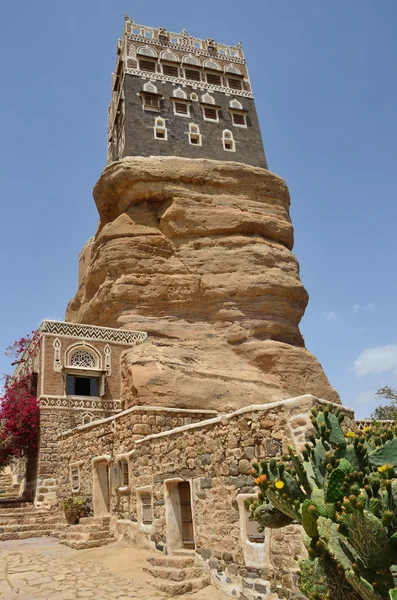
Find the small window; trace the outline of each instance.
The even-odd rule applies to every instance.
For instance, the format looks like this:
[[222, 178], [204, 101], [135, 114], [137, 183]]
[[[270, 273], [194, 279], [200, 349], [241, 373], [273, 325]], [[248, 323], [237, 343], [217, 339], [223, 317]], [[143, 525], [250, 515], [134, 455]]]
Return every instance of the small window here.
[[206, 120], [217, 121], [218, 121], [218, 114], [217, 109], [208, 107], [204, 107], [204, 117]]
[[153, 38], [153, 33], [149, 31], [145, 31], [144, 36], [147, 38]]
[[198, 95], [195, 93], [191, 93], [190, 98], [193, 101], [198, 101]]
[[184, 115], [188, 115], [188, 103], [176, 102], [174, 103], [175, 107], [175, 113]]
[[79, 468], [74, 466], [71, 470], [71, 481], [72, 491], [78, 491], [80, 487], [80, 483]]
[[171, 43], [175, 44], [179, 44], [179, 39], [176, 37], [171, 37]]
[[145, 524], [151, 524], [153, 521], [152, 504], [152, 500], [150, 495], [146, 494], [141, 496], [142, 518], [142, 523]]
[[226, 54], [225, 50], [220, 48], [219, 50], [218, 48], [218, 53], [222, 55], [225, 55]]
[[193, 69], [185, 69], [185, 75], [187, 79], [190, 79], [196, 81], [201, 81], [200, 71]]
[[247, 537], [250, 542], [259, 543], [264, 543], [265, 539], [265, 535], [264, 532], [258, 532], [259, 523], [253, 519], [249, 512], [247, 510]]
[[139, 62], [139, 66], [140, 70], [146, 71], [149, 72], [156, 72], [156, 63], [153, 61], [148, 60], [144, 60], [140, 59]]
[[231, 50], [230, 53], [230, 55], [234, 57], [237, 56], [238, 56], [238, 52], [233, 50]]
[[221, 85], [221, 78], [219, 75], [210, 73], [207, 73], [206, 78], [207, 76], [207, 83], [214, 85]]
[[67, 395], [88, 396], [99, 397], [99, 377], [90, 377], [78, 376], [67, 374]]
[[239, 79], [233, 79], [229, 78], [228, 81], [229, 87], [234, 89], [241, 90], [242, 88], [242, 81]]
[[162, 68], [163, 70], [163, 74], [165, 75], [178, 77], [179, 75], [178, 67], [173, 65], [169, 65], [163, 64]]
[[127, 460], [123, 460], [119, 462], [120, 476], [120, 487], [124, 487], [125, 488], [129, 486], [129, 466]]
[[232, 113], [232, 117], [233, 125], [247, 126], [246, 125], [246, 115], [241, 113]]
[[141, 35], [141, 30], [138, 28], [133, 28], [132, 33], [135, 35]]
[[154, 132], [154, 136], [156, 139], [167, 140], [168, 138], [167, 130], [164, 119], [158, 116], [155, 120]]
[[202, 145], [202, 135], [201, 137], [199, 126], [193, 123], [189, 124], [189, 143], [193, 145], [200, 146]]
[[223, 133], [222, 138], [224, 150], [234, 152], [235, 150], [235, 144], [232, 132], [228, 130], [224, 130]]
[[158, 95], [149, 93], [145, 93], [144, 96], [144, 103], [143, 105], [145, 109], [158, 110], [160, 109], [160, 100]]
[[195, 48], [200, 48], [202, 47], [201, 42], [195, 41], [193, 44]]

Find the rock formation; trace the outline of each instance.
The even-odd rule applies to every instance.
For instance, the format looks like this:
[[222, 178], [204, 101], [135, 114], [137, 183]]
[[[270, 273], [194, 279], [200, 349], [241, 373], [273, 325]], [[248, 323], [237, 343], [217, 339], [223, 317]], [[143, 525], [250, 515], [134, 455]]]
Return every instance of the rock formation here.
[[69, 304], [66, 317], [69, 321], [144, 330], [149, 336], [146, 342], [125, 352], [122, 358], [123, 397], [126, 407], [137, 404], [192, 408], [206, 408], [228, 411], [250, 404], [259, 404], [308, 393], [339, 403], [339, 397], [328, 381], [318, 361], [304, 346], [298, 326], [309, 298], [299, 278], [299, 264], [292, 253], [293, 231], [289, 215], [289, 193], [285, 181], [267, 170], [238, 163], [171, 157], [132, 157], [108, 164], [94, 189], [94, 195], [100, 218], [89, 262], [78, 292]]

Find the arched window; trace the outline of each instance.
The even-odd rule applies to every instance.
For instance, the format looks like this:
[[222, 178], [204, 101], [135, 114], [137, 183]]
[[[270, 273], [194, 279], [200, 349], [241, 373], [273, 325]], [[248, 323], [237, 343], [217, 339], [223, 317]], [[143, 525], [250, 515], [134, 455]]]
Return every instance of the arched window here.
[[205, 61], [204, 66], [206, 68], [214, 70], [221, 70], [219, 64], [214, 61], [210, 60], [206, 60], [208, 61]]
[[224, 130], [222, 135], [223, 149], [227, 151], [235, 152], [235, 143], [234, 139], [233, 134], [230, 130]]
[[87, 412], [82, 414], [82, 425], [86, 425], [91, 423], [94, 419], [94, 417], [92, 413]]
[[183, 63], [185, 63], [191, 65], [200, 66], [200, 64], [199, 60], [195, 57], [191, 55], [188, 55], [183, 57]]
[[137, 54], [142, 55], [149, 57], [157, 58], [157, 53], [151, 48], [147, 46], [142, 47], [138, 48], [137, 53]]
[[239, 69], [236, 67], [232, 65], [227, 65], [225, 68], [225, 72], [231, 73], [234, 74], [241, 74]]
[[230, 108], [240, 110], [244, 109], [242, 105], [238, 100], [234, 99], [230, 101]]
[[143, 87], [144, 91], [151, 93], [157, 94], [158, 92], [157, 87], [151, 82], [146, 82]]
[[156, 117], [155, 121], [154, 130], [154, 135], [155, 139], [167, 140], [168, 138], [168, 133], [164, 119], [160, 117]]
[[195, 124], [191, 123], [189, 125], [189, 143], [192, 145], [201, 146], [202, 144], [202, 137], [201, 135], [199, 126]]
[[97, 365], [96, 358], [90, 352], [80, 349], [72, 353], [69, 360], [69, 365], [72, 366], [88, 369], [95, 369]]
[[156, 61], [157, 55], [155, 51], [151, 48], [147, 47], [141, 47], [136, 51], [139, 56], [139, 69], [143, 71], [150, 72], [156, 72]]
[[178, 88], [173, 91], [173, 96], [177, 98], [186, 99], [187, 99], [187, 94], [180, 88]]
[[206, 104], [215, 104], [215, 100], [209, 93], [203, 95], [201, 101]]
[[164, 60], [172, 62], [179, 62], [177, 55], [172, 52], [168, 51], [163, 51], [161, 54], [161, 59]]

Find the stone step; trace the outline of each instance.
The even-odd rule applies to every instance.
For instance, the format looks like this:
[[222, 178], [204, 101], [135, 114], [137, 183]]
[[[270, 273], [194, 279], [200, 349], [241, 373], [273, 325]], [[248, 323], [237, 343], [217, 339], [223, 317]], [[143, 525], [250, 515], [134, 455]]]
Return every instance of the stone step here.
[[195, 579], [199, 578], [203, 576], [203, 571], [201, 567], [191, 567], [183, 569], [171, 567], [144, 567], [143, 570], [150, 574], [154, 577], [177, 582], [184, 581], [191, 579]]
[[18, 501], [10, 501], [0, 500], [0, 516], [10, 514], [10, 511], [17, 513], [21, 513], [22, 511], [29, 512], [33, 512], [39, 510], [34, 507], [32, 503], [28, 502]]
[[186, 557], [182, 556], [170, 555], [160, 555], [156, 556], [152, 556], [147, 559], [149, 563], [153, 566], [160, 567], [169, 567], [179, 569], [194, 567], [194, 558], [190, 556]]
[[178, 582], [168, 580], [156, 579], [150, 582], [152, 586], [161, 591], [172, 596], [175, 595], [180, 595], [193, 592], [202, 589], [210, 584], [210, 579], [207, 575], [202, 577]]
[[82, 533], [86, 533], [88, 534], [92, 532], [97, 532], [99, 531], [104, 532], [108, 532], [109, 530], [109, 526], [107, 525], [83, 524], [85, 525], [76, 524], [78, 525], [71, 525], [70, 528], [78, 528], [78, 531]]
[[79, 540], [87, 540], [85, 541], [96, 540], [107, 539], [110, 535], [108, 530], [104, 531], [101, 531], [86, 533], [78, 531], [74, 531], [66, 530], [61, 533], [59, 537], [62, 540], [72, 540], [70, 541]]
[[33, 538], [47, 536], [58, 537], [59, 531], [54, 530], [50, 528], [50, 529], [37, 530], [31, 531], [18, 532], [0, 533], [0, 541], [5, 541], [9, 540], [22, 539]]
[[110, 517], [83, 517], [79, 519], [79, 524], [83, 525], [96, 524], [94, 525], [102, 524], [103, 526], [111, 524], [110, 523]]
[[65, 520], [64, 514], [60, 513], [52, 513], [48, 512], [36, 514], [32, 512], [33, 513], [17, 514], [0, 515], [0, 526], [8, 523], [11, 524], [20, 524], [40, 521], [61, 520]]
[[44, 526], [44, 528], [52, 528], [57, 529], [58, 527], [67, 528], [67, 521], [61, 522], [56, 518], [52, 518], [47, 520], [38, 520], [30, 523], [24, 524], [0, 524], [0, 533], [6, 533], [15, 531], [18, 532], [42, 530]]
[[108, 537], [100, 540], [60, 540], [60, 544], [61, 543], [69, 547], [77, 550], [82, 549], [86, 549], [103, 546], [113, 542], [116, 540], [112, 537]]

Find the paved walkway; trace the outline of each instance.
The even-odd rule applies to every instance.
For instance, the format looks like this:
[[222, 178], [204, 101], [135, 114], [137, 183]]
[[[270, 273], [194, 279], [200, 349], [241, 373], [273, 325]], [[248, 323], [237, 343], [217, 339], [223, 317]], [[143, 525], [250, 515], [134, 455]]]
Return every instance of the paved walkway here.
[[[146, 559], [152, 553], [116, 543], [99, 548], [76, 551], [62, 545], [54, 538], [34, 538], [30, 539], [0, 542], [0, 599], [5, 600], [72, 600], [79, 599], [110, 600], [162, 600], [169, 597], [149, 585], [150, 576], [142, 570], [146, 564]], [[227, 596], [212, 586], [208, 587], [188, 596], [177, 596], [182, 600], [226, 600]]]

